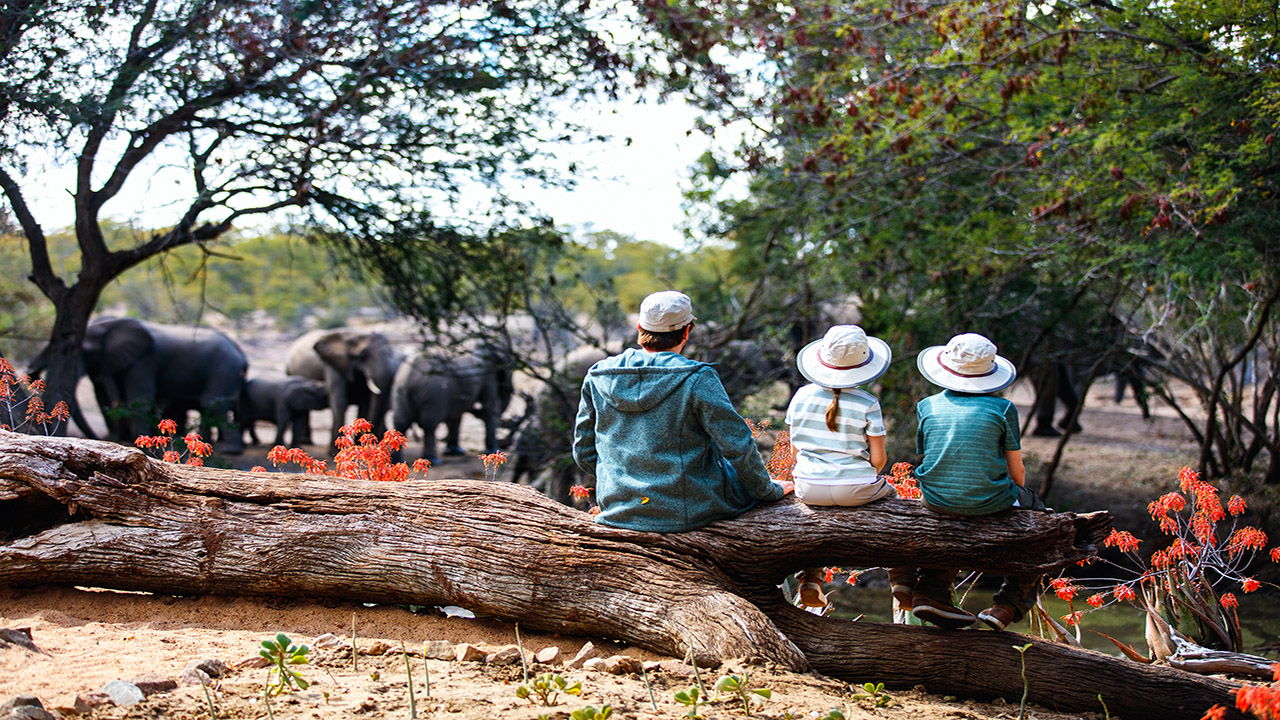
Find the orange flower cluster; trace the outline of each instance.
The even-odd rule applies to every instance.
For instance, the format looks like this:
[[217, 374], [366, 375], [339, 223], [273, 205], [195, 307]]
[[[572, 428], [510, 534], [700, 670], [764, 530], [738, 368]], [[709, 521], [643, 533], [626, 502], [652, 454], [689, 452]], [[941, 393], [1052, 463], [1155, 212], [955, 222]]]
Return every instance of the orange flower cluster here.
[[1051, 590], [1061, 599], [1065, 601], [1071, 601], [1077, 593], [1084, 588], [1074, 584], [1069, 578], [1058, 578], [1051, 581]]
[[500, 450], [490, 454], [479, 454], [478, 457], [482, 462], [485, 469], [485, 474], [487, 479], [492, 480], [496, 479], [497, 472], [500, 466], [507, 462], [507, 455]]
[[584, 486], [580, 485], [575, 485], [570, 487], [570, 496], [576, 499], [587, 499], [590, 495], [590, 490]]
[[743, 418], [750, 431], [753, 439], [757, 438], [770, 427], [770, 421], [767, 419], [757, 423], [748, 418]]
[[[334, 469], [328, 469], [325, 462], [315, 459], [299, 448], [273, 447], [266, 457], [277, 467], [288, 464], [295, 464], [303, 468], [305, 472], [349, 479], [385, 482], [399, 482], [426, 476], [431, 463], [423, 458], [410, 465], [392, 461], [394, 454], [405, 447], [406, 438], [396, 430], [387, 430], [381, 439], [372, 433], [372, 423], [359, 417], [350, 424], [339, 428], [340, 434], [335, 443], [340, 450], [334, 459]], [[255, 467], [252, 471], [266, 471], [262, 468]]]
[[[1263, 720], [1280, 720], [1280, 662], [1272, 666], [1273, 672], [1273, 682], [1268, 685], [1247, 685], [1241, 688], [1231, 691], [1235, 696], [1236, 708], [1244, 712], [1249, 712]], [[1206, 713], [1206, 717], [1220, 706], [1216, 706]], [[1221, 712], [1212, 717], [1219, 718], [1225, 717]]]
[[1131, 553], [1136, 552], [1140, 541], [1128, 531], [1118, 531], [1113, 529], [1109, 536], [1104, 541], [1104, 546], [1109, 547], [1115, 547], [1124, 552]]
[[771, 454], [766, 463], [766, 469], [773, 480], [777, 482], [792, 481], [794, 468], [796, 460], [794, 447], [790, 441], [789, 431], [783, 430], [777, 434]]
[[185, 450], [180, 451], [172, 447], [178, 428], [176, 422], [170, 419], [160, 420], [157, 427], [161, 434], [156, 436], [138, 436], [134, 441], [134, 445], [140, 449], [154, 451], [153, 455], [157, 452], [163, 462], [178, 464], [183, 463], [185, 454], [185, 464], [193, 466], [204, 466], [203, 458], [211, 456], [213, 448], [197, 432], [189, 432], [182, 439]]
[[[42, 396], [45, 389], [44, 381], [17, 374], [13, 367], [4, 357], [0, 355], [0, 429], [16, 431], [32, 427], [40, 427], [45, 435], [52, 435], [61, 423], [66, 422], [69, 417], [69, 408], [65, 402], [59, 401], [50, 412], [45, 412], [45, 405]], [[25, 404], [22, 421], [14, 419], [15, 405]]]
[[914, 467], [908, 463], [895, 463], [892, 467], [889, 475], [884, 478], [896, 490], [899, 497], [905, 499], [918, 499], [922, 498], [922, 493], [912, 472]]

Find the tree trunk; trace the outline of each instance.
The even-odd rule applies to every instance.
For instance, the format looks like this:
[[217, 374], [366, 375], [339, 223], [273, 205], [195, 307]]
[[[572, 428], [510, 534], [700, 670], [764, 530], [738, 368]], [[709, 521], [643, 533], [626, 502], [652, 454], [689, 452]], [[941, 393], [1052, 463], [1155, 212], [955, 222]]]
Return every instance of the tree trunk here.
[[1100, 711], [1099, 692], [1112, 712], [1130, 718], [1197, 718], [1213, 703], [1229, 704], [1230, 683], [1038, 641], [1012, 633], [953, 631], [835, 620], [804, 613], [785, 603], [776, 587], [784, 575], [812, 565], [870, 566], [920, 563], [997, 572], [1044, 572], [1090, 557], [1111, 526], [1109, 514], [1009, 512], [994, 517], [962, 519], [943, 516], [910, 501], [886, 501], [867, 508], [813, 508], [788, 499], [691, 533], [644, 533], [608, 528], [521, 485], [452, 479], [379, 484], [304, 475], [262, 474], [162, 464], [131, 448], [86, 440], [35, 438], [0, 432], [0, 583], [15, 585], [53, 582], [165, 593], [331, 597], [365, 602], [454, 605], [544, 631], [611, 637], [678, 657], [690, 650], [702, 661], [755, 656], [798, 671], [812, 668], [839, 678], [977, 697], [1021, 698], [1020, 658], [1013, 644], [1033, 643], [1026, 656], [1031, 701], [1071, 711]]

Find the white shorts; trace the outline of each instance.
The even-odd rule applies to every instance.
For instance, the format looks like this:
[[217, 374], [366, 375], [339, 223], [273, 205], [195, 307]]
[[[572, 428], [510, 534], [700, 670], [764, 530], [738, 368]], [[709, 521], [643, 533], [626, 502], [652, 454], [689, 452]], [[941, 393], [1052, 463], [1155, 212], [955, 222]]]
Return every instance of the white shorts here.
[[808, 482], [801, 478], [795, 478], [795, 494], [798, 499], [808, 505], [823, 506], [838, 506], [851, 507], [863, 505], [887, 497], [896, 496], [896, 490], [881, 477], [870, 483], [844, 484], [820, 484]]

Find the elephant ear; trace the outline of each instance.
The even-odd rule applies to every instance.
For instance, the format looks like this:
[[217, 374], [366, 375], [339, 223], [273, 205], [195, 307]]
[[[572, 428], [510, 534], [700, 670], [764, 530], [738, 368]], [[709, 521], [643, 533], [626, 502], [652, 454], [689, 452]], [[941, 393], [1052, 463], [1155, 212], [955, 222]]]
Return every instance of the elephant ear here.
[[345, 333], [335, 332], [323, 336], [313, 345], [314, 349], [323, 362], [337, 370], [348, 380], [352, 379], [354, 372], [354, 359], [359, 353], [357, 347], [363, 344], [360, 337], [348, 337]]
[[101, 370], [102, 374], [110, 376], [115, 375], [128, 369], [152, 352], [155, 344], [154, 337], [141, 321], [131, 318], [120, 318], [110, 323], [103, 336], [103, 356]]

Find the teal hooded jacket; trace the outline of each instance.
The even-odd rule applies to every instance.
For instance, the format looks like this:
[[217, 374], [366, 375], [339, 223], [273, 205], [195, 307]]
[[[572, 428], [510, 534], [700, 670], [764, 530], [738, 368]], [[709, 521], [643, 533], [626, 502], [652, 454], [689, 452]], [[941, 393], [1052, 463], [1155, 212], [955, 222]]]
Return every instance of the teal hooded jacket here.
[[678, 532], [695, 529], [721, 518], [735, 517], [761, 502], [781, 499], [783, 487], [771, 481], [746, 423], [733, 407], [713, 366], [672, 352], [650, 353], [632, 348], [595, 364], [584, 379], [575, 428], [573, 451], [575, 462], [594, 479], [599, 523], [641, 531]]

